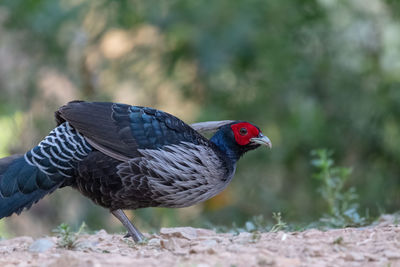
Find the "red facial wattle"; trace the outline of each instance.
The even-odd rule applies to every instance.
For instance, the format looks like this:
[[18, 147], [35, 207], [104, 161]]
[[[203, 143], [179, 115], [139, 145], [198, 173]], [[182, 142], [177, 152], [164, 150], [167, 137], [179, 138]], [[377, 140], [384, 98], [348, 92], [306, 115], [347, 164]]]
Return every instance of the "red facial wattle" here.
[[243, 146], [246, 145], [250, 143], [250, 139], [256, 137], [260, 134], [260, 132], [257, 127], [249, 123], [245, 122], [240, 122], [242, 123], [238, 123], [231, 125], [232, 130], [234, 134], [235, 139], [238, 144]]

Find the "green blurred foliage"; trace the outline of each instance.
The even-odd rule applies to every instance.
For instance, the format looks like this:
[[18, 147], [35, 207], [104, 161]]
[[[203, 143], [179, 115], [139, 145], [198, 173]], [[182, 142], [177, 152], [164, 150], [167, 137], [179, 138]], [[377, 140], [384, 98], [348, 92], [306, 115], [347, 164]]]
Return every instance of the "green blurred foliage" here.
[[313, 176], [313, 178], [317, 179], [321, 184], [318, 190], [321, 195], [323, 200], [327, 203], [327, 213], [319, 220], [328, 227], [354, 227], [366, 225], [368, 222], [368, 213], [366, 217], [360, 216], [359, 211], [358, 212], [359, 206], [357, 202], [358, 196], [354, 187], [350, 187], [345, 191], [345, 186], [350, 177], [352, 170], [349, 168], [335, 166], [331, 157], [333, 152], [322, 149], [318, 150], [313, 150], [311, 154], [313, 157], [312, 164], [317, 169]]
[[[34, 145], [54, 127], [53, 112], [59, 105], [74, 99], [115, 101], [161, 108], [189, 121], [235, 119], [247, 120], [256, 123], [272, 141], [274, 148], [269, 151], [260, 149], [247, 155], [239, 162], [236, 176], [232, 184], [222, 196], [203, 205], [183, 210], [147, 209], [135, 212], [139, 226], [147, 228], [185, 224], [202, 226], [206, 223], [229, 225], [233, 222], [241, 224], [254, 215], [261, 214], [269, 218], [273, 211], [280, 211], [289, 222], [311, 222], [325, 212], [317, 191], [318, 183], [311, 178], [310, 151], [323, 146], [334, 151], [335, 160], [342, 166], [352, 166], [353, 170], [349, 183], [356, 188], [359, 195], [360, 210], [369, 210], [371, 215], [398, 210], [400, 203], [400, 29], [399, 2], [391, 0], [340, 1], [336, 0], [278, 1], [267, 0], [209, 1], [181, 0], [166, 1], [110, 0], [3, 0], [0, 5], [0, 126], [8, 129], [0, 135], [1, 155], [25, 151]], [[62, 190], [43, 201], [26, 216], [39, 216], [53, 226], [64, 220], [77, 225], [84, 219], [93, 228], [102, 227], [111, 228], [107, 213], [70, 190]], [[12, 139], [5, 136], [14, 117], [16, 128]]]

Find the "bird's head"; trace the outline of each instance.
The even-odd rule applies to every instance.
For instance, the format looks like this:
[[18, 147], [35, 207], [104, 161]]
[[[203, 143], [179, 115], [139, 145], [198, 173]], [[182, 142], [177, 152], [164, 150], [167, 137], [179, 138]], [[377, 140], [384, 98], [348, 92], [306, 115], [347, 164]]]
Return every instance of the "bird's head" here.
[[268, 146], [270, 149], [272, 146], [271, 142], [268, 137], [264, 136], [261, 131], [258, 127], [248, 122], [240, 121], [235, 121], [235, 122], [225, 125], [219, 128], [219, 129], [211, 139], [211, 143], [212, 142], [217, 145], [218, 148], [227, 154], [227, 156], [236, 162], [245, 152], [255, 149], [262, 145]]

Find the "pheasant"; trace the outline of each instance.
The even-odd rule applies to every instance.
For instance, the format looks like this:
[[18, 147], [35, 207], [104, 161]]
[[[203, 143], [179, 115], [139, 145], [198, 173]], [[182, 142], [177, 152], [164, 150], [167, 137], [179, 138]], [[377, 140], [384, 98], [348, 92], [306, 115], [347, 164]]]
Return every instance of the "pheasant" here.
[[[119, 219], [135, 242], [143, 241], [143, 235], [130, 221], [123, 211], [125, 209], [136, 209], [148, 207], [162, 207], [177, 208], [190, 206], [208, 199], [218, 194], [227, 186], [234, 176], [237, 161], [245, 153], [262, 145], [271, 146], [270, 140], [262, 134], [258, 127], [250, 123], [242, 121], [218, 121], [198, 123], [189, 125], [176, 117], [167, 113], [153, 108], [114, 103], [74, 101], [62, 107], [55, 113], [57, 127], [35, 147], [23, 155], [14, 155], [0, 160], [0, 218], [10, 216], [14, 213], [20, 214], [24, 208], [28, 209], [46, 195], [62, 187], [71, 186], [90, 199], [96, 204], [108, 209], [115, 217]], [[206, 132], [215, 132], [211, 139], [202, 136]]]

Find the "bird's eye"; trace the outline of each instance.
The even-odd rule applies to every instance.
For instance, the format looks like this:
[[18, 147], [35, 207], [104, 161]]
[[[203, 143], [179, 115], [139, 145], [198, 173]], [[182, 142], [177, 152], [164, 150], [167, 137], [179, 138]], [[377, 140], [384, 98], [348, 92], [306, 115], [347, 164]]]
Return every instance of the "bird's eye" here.
[[247, 135], [248, 132], [246, 128], [241, 128], [239, 131], [240, 135], [243, 135], [241, 136]]

